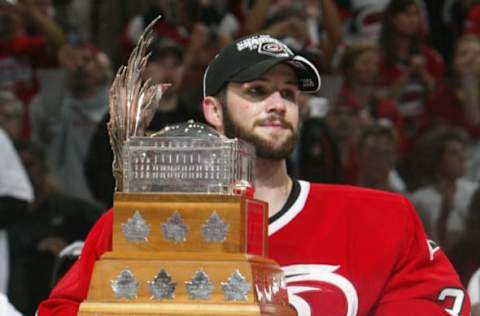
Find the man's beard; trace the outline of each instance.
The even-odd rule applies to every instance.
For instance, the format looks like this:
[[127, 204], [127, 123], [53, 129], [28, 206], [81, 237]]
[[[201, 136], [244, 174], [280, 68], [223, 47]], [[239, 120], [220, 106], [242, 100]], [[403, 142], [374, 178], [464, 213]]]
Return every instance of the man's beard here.
[[[294, 149], [298, 136], [293, 127], [290, 123], [286, 122], [283, 118], [276, 116], [271, 117], [266, 119], [267, 121], [272, 120], [280, 121], [292, 131], [291, 135], [286, 139], [282, 145], [275, 149], [269, 142], [269, 141], [249, 131], [235, 122], [232, 118], [226, 106], [223, 106], [223, 121], [225, 136], [232, 138], [239, 138], [252, 144], [255, 148], [257, 157], [262, 159], [271, 160], [282, 160], [286, 159], [290, 156]], [[260, 124], [264, 119], [260, 121], [256, 121], [253, 126]]]

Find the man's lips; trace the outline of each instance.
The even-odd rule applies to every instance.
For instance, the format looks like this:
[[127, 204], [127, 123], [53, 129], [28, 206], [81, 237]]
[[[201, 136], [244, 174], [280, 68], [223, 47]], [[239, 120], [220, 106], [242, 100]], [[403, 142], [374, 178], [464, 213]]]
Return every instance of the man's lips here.
[[266, 127], [283, 128], [287, 128], [289, 127], [285, 124], [281, 122], [265, 122], [260, 124], [259, 125], [259, 126]]
[[293, 130], [293, 126], [286, 121], [282, 119], [274, 118], [270, 118], [272, 119], [266, 119], [257, 121], [255, 125], [256, 126], [269, 128], [288, 129]]

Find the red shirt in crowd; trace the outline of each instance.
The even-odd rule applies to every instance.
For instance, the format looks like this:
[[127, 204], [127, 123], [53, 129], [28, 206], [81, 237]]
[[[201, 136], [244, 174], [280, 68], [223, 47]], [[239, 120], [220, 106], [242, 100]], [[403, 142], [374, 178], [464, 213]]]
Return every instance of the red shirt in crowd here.
[[[403, 88], [399, 97], [396, 101], [399, 111], [403, 117], [418, 117], [422, 115], [424, 108], [424, 103], [428, 92], [424, 86], [417, 80], [409, 80]], [[425, 45], [423, 45], [421, 49], [421, 53], [425, 58], [427, 71], [437, 82], [443, 78], [444, 72], [444, 62], [440, 55], [433, 49]], [[380, 69], [380, 83], [382, 86], [389, 87], [401, 76], [405, 69], [405, 65], [398, 63], [393, 66], [388, 66], [382, 61]]]
[[11, 40], [6, 42], [0, 42], [0, 90], [5, 90], [13, 92], [24, 104], [23, 123], [23, 128], [22, 135], [27, 138], [30, 134], [29, 113], [29, 105], [31, 100], [37, 93], [39, 88], [39, 84], [35, 69], [40, 66], [51, 66], [53, 62], [46, 52], [47, 42], [46, 38], [42, 36], [18, 36]]
[[431, 92], [429, 97], [425, 105], [425, 112], [422, 118], [422, 126], [421, 131], [425, 131], [440, 125], [444, 126], [459, 127], [466, 129], [472, 136], [480, 136], [480, 128], [477, 126], [473, 126], [469, 123], [465, 114], [462, 101], [460, 100], [461, 96], [457, 93], [456, 84], [450, 81], [445, 81], [438, 86], [435, 90]]

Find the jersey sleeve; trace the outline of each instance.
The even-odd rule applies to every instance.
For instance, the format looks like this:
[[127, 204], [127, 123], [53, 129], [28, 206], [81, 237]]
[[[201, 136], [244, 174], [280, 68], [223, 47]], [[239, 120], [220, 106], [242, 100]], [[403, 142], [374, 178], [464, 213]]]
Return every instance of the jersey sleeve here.
[[88, 234], [82, 253], [77, 261], [63, 277], [55, 287], [48, 298], [39, 305], [38, 312], [38, 316], [76, 316], [81, 302], [86, 299], [93, 269], [95, 263], [103, 253], [111, 249], [112, 239], [112, 224], [113, 214], [111, 210], [100, 218]]
[[438, 315], [465, 316], [470, 316], [470, 302], [465, 290], [462, 285], [456, 272], [443, 251], [432, 241], [427, 240], [422, 224], [411, 203], [404, 199], [407, 209], [406, 215], [407, 219], [404, 233], [406, 237], [405, 246], [392, 274], [391, 278], [387, 281], [382, 297], [375, 312], [374, 316], [419, 315], [429, 315], [434, 316]]

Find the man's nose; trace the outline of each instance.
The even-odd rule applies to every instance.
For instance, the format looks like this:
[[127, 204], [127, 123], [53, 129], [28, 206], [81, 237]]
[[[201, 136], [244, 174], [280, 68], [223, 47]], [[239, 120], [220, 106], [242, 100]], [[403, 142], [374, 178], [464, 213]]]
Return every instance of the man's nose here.
[[270, 112], [274, 111], [275, 112], [285, 112], [286, 108], [286, 100], [281, 96], [280, 92], [276, 91], [272, 94], [271, 94], [267, 100], [267, 111]]

